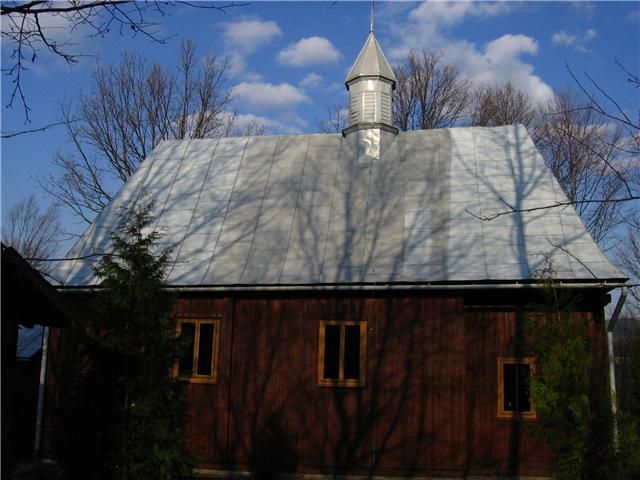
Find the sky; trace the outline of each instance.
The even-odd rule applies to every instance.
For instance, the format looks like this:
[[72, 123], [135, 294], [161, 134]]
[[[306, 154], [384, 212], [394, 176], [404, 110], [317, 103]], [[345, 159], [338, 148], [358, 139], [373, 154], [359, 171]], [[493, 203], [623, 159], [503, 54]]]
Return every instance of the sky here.
[[[157, 36], [168, 39], [162, 44], [115, 29], [102, 38], [86, 37], [89, 32], [81, 27], [72, 32], [60, 22], [44, 21], [55, 38], [76, 44], [72, 50], [83, 55], [74, 67], [42, 50], [23, 77], [23, 86], [31, 111], [31, 123], [26, 125], [22, 105], [6, 108], [13, 85], [7, 75], [2, 78], [2, 133], [42, 127], [59, 120], [60, 103], [74, 100], [91, 89], [91, 73], [97, 56], [104, 62], [117, 62], [124, 51], [140, 52], [151, 62], [174, 65], [181, 38], [194, 40], [201, 58], [212, 55], [228, 59], [227, 86], [233, 90], [233, 105], [242, 121], [257, 120], [267, 126], [267, 134], [289, 134], [317, 132], [317, 120], [327, 120], [330, 106], [347, 102], [344, 79], [369, 33], [371, 2], [257, 2], [222, 12], [182, 6], [169, 8], [157, 27]], [[631, 72], [640, 73], [640, 2], [375, 2], [375, 33], [390, 63], [400, 63], [409, 51], [425, 47], [441, 51], [445, 63], [456, 65], [464, 76], [477, 83], [503, 83], [510, 80], [537, 102], [544, 102], [555, 90], [574, 85], [566, 65], [582, 79], [585, 71], [616, 99], [632, 118], [639, 118], [640, 91], [627, 84], [623, 71], [615, 64], [615, 58]], [[2, 214], [27, 195], [35, 193], [43, 209], [52, 202], [38, 187], [38, 180], [52, 172], [54, 153], [70, 148], [63, 130], [59, 127], [1, 140], [1, 188]], [[80, 234], [85, 226], [66, 213], [62, 218], [66, 229]], [[9, 63], [12, 45], [3, 40], [1, 47], [3, 69]]]

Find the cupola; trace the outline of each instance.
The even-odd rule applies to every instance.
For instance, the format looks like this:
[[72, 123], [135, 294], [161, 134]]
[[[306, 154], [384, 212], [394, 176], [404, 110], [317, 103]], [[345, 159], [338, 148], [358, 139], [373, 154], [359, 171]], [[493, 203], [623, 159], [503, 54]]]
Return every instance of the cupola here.
[[381, 129], [397, 134], [397, 129], [393, 127], [392, 114], [392, 93], [395, 86], [395, 77], [393, 71], [385, 57], [372, 29], [364, 45], [349, 72], [345, 81], [349, 94], [349, 127], [343, 130], [344, 135], [363, 129]]

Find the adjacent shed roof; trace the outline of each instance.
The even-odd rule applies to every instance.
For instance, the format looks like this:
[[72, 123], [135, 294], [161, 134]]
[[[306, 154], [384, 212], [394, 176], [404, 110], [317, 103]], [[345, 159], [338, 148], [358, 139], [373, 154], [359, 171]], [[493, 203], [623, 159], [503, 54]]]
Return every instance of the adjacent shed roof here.
[[[128, 209], [137, 201], [155, 200], [156, 228], [163, 234], [161, 247], [172, 246], [173, 258], [166, 281], [172, 286], [258, 286], [340, 284], [410, 284], [432, 282], [518, 282], [530, 280], [534, 271], [544, 265], [545, 257], [551, 258], [558, 278], [570, 281], [622, 280], [625, 276], [608, 261], [591, 238], [572, 207], [559, 207], [501, 216], [489, 222], [475, 218], [506, 210], [508, 204], [519, 210], [567, 201], [523, 126], [487, 128], [459, 128], [386, 134], [379, 161], [361, 162], [353, 136], [326, 135], [273, 136], [161, 142], [67, 255], [74, 258], [110, 250], [110, 234], [123, 207]], [[94, 259], [63, 261], [52, 274], [65, 286], [89, 286], [98, 283], [91, 267]]]

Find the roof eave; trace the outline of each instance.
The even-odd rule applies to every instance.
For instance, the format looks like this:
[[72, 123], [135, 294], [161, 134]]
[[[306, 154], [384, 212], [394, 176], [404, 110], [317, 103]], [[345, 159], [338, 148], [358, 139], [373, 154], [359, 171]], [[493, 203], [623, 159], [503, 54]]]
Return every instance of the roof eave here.
[[[543, 282], [528, 280], [481, 280], [477, 281], [445, 281], [423, 282], [389, 282], [385, 283], [375, 282], [300, 284], [263, 284], [197, 285], [166, 285], [165, 290], [175, 292], [237, 292], [274, 291], [359, 291], [382, 290], [474, 290], [529, 289], [538, 289], [546, 287]], [[606, 289], [607, 291], [625, 286], [627, 278], [609, 278], [611, 279], [583, 280], [575, 280], [571, 279], [557, 280], [557, 284], [563, 288], [586, 289]], [[100, 286], [62, 286], [57, 289], [62, 292], [90, 292], [100, 290]]]

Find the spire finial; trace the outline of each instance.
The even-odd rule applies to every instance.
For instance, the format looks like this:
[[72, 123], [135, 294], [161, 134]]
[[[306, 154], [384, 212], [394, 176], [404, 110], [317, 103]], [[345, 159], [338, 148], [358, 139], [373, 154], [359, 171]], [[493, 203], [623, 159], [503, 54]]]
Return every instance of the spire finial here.
[[374, 16], [375, 2], [373, 1], [371, 1], [371, 9], [370, 28], [370, 33], [373, 33], [374, 29]]

